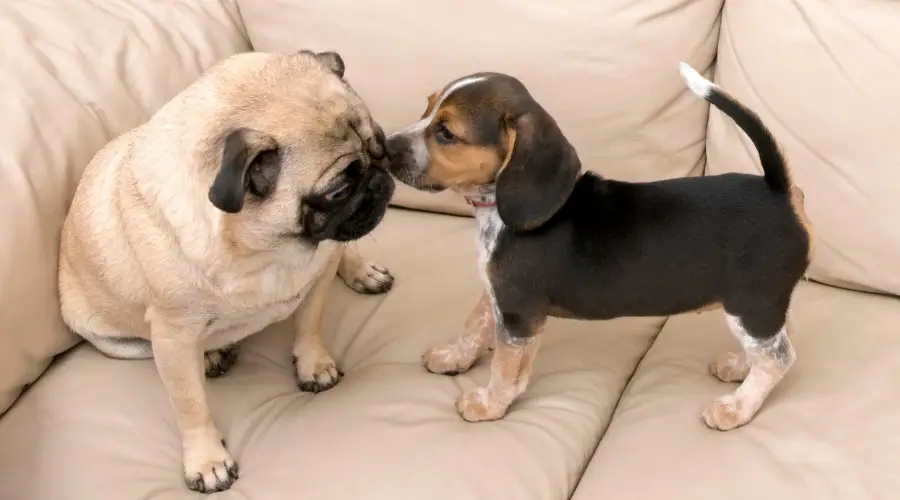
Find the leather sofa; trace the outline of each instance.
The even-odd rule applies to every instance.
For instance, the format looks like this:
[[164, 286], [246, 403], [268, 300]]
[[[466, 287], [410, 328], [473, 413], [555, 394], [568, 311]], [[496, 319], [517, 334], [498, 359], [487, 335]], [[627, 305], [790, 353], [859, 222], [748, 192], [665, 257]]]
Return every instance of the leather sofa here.
[[419, 117], [428, 94], [464, 73], [490, 69], [516, 75], [557, 119], [587, 167], [609, 177], [636, 181], [737, 171], [761, 173], [753, 147], [732, 122], [684, 89], [677, 62], [687, 60], [759, 113], [784, 147], [817, 235], [816, 257], [792, 304], [796, 365], [750, 424], [729, 432], [711, 431], [698, 418], [704, 404], [732, 389], [709, 376], [706, 366], [717, 352], [735, 347], [720, 310], [666, 317], [587, 322], [554, 319], [548, 323], [529, 389], [501, 421], [473, 424], [462, 421], [452, 406], [460, 390], [486, 382], [485, 362], [457, 377], [431, 375], [419, 364], [422, 351], [457, 334], [481, 290], [475, 265], [474, 226], [468, 206], [451, 194], [430, 195], [399, 187], [386, 221], [361, 246], [396, 275], [395, 288], [384, 296], [359, 296], [342, 285], [334, 286], [325, 321], [325, 340], [346, 376], [336, 388], [314, 395], [298, 391], [291, 369], [289, 320], [246, 340], [239, 362], [227, 376], [207, 382], [213, 413], [242, 471], [239, 481], [216, 499], [315, 499], [430, 500], [749, 499], [886, 500], [900, 498], [900, 205], [900, 3], [888, 1], [685, 0], [513, 2], [494, 0], [439, 2], [320, 0], [118, 0], [10, 0], [0, 3], [0, 110], [0, 234], [0, 392], [0, 500], [108, 500], [197, 498], [182, 482], [180, 443], [170, 407], [152, 361], [109, 360], [68, 331], [60, 320], [56, 281], [59, 230], [82, 168], [105, 142], [142, 122], [213, 62], [239, 51], [337, 50], [347, 63], [347, 76], [388, 132]]

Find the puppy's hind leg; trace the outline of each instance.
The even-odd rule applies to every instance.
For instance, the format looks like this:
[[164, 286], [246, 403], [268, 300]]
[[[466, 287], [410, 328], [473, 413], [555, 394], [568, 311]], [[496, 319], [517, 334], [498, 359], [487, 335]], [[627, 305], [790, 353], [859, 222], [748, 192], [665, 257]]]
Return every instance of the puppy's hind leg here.
[[448, 375], [455, 375], [468, 371], [478, 358], [487, 350], [496, 326], [493, 311], [493, 305], [489, 295], [485, 292], [475, 307], [470, 313], [466, 321], [463, 334], [453, 342], [433, 347], [423, 354], [423, 363], [430, 372]]
[[744, 380], [735, 392], [718, 398], [703, 412], [702, 418], [708, 427], [721, 430], [729, 430], [746, 424], [755, 416], [771, 392], [782, 379], [795, 361], [796, 355], [789, 339], [786, 312], [756, 311], [752, 313], [736, 314], [726, 308], [726, 319], [732, 332], [740, 341], [744, 349], [743, 354], [729, 354], [721, 357], [711, 365], [711, 370], [722, 380]]
[[361, 256], [355, 242], [348, 242], [344, 247], [338, 270], [338, 274], [347, 285], [356, 292], [366, 294], [377, 294], [389, 291], [393, 286], [394, 278], [386, 268], [366, 260]]

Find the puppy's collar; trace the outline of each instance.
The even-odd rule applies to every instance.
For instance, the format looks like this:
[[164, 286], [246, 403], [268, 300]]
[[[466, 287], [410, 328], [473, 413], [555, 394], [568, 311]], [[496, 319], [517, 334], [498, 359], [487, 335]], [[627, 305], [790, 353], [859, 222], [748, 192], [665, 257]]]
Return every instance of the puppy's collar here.
[[476, 208], [496, 207], [496, 200], [495, 191], [492, 185], [490, 186], [482, 186], [478, 191], [463, 193], [463, 195], [469, 204]]
[[475, 198], [466, 196], [465, 198], [467, 202], [471, 205], [476, 208], [491, 207], [496, 207], [496, 200], [492, 195], [490, 198], [486, 197], [479, 197]]

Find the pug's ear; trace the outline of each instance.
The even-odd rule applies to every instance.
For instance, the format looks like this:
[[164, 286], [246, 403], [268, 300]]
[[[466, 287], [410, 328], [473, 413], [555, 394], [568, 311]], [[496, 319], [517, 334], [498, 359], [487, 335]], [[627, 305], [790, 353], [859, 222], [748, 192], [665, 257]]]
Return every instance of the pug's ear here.
[[345, 66], [344, 61], [338, 53], [333, 51], [328, 51], [316, 53], [309, 50], [301, 50], [299, 53], [313, 56], [340, 78], [344, 78]]
[[227, 133], [224, 137], [219, 170], [208, 193], [209, 200], [215, 207], [224, 212], [233, 214], [241, 211], [243, 207], [245, 194], [249, 185], [248, 170], [257, 158], [264, 153], [277, 151], [277, 144], [274, 138], [261, 132], [246, 128], [239, 128]]
[[581, 168], [581, 163], [574, 148], [565, 137], [553, 119], [543, 110], [538, 109], [506, 118], [508, 150], [506, 163], [501, 168], [496, 181], [496, 196], [498, 213], [504, 224], [517, 231], [529, 231], [537, 228], [546, 222], [563, 206], [573, 190]]
[[343, 79], [345, 71], [345, 64], [340, 55], [336, 52], [330, 51], [322, 52], [316, 54], [317, 59], [321, 62], [339, 77]]

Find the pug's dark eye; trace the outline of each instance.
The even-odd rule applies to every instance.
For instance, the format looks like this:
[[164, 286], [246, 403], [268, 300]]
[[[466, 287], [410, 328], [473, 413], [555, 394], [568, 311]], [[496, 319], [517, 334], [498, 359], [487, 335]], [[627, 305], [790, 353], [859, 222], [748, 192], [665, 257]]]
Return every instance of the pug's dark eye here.
[[438, 123], [434, 129], [434, 133], [436, 138], [439, 143], [445, 144], [449, 144], [455, 142], [457, 138], [443, 123]]
[[324, 197], [326, 201], [331, 202], [337, 202], [345, 200], [349, 196], [350, 192], [350, 186], [346, 181], [339, 186], [326, 193]]

